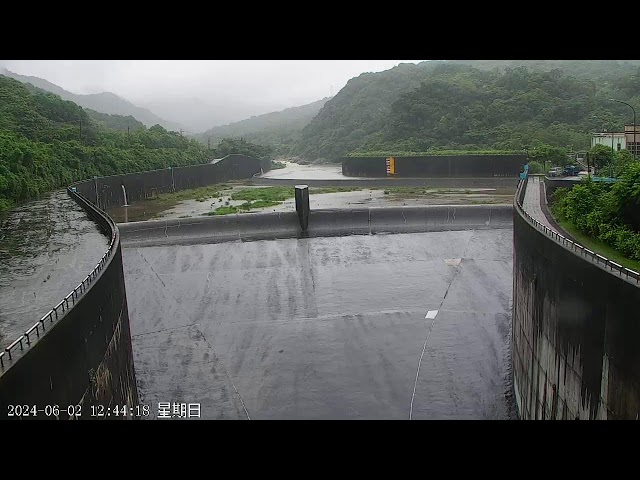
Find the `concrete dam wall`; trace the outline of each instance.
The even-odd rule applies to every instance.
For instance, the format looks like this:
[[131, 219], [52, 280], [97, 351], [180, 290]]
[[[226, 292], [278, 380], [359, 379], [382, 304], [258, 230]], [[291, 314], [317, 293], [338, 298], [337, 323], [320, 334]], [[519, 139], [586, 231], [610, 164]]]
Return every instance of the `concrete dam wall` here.
[[309, 214], [307, 231], [303, 231], [296, 213], [264, 213], [123, 224], [120, 230], [102, 210], [91, 204], [122, 205], [124, 184], [129, 202], [164, 192], [207, 185], [235, 178], [247, 178], [265, 168], [256, 160], [234, 156], [210, 164], [95, 179], [75, 184], [78, 195], [70, 189], [69, 193], [111, 237], [109, 249], [96, 267], [76, 289], [0, 354], [0, 413], [7, 418], [11, 406], [58, 406], [57, 415], [52, 408], [24, 418], [95, 418], [91, 407], [138, 405], [122, 259], [122, 247], [208, 243], [346, 235], [371, 235], [473, 229], [510, 228], [514, 229], [512, 348], [514, 394], [521, 419], [637, 419], [640, 414], [640, 352], [635, 345], [640, 336], [637, 307], [640, 303], [640, 277], [594, 255], [543, 229], [523, 211], [521, 206], [526, 180], [520, 184], [514, 205], [490, 205], [369, 208], [346, 210], [313, 210]]
[[368, 177], [337, 179], [293, 179], [256, 177], [250, 180], [252, 185], [263, 186], [294, 186], [300, 184], [305, 184], [311, 188], [318, 187], [358, 187], [362, 188], [403, 187], [448, 188], [506, 188], [511, 189], [517, 186], [519, 178], [515, 177], [462, 178], [412, 178], [382, 177], [372, 178]]
[[640, 284], [638, 275], [600, 257], [570, 241], [539, 226], [520, 207], [525, 186], [521, 184], [513, 212], [514, 246], [513, 332], [512, 347], [514, 387], [520, 418], [525, 419], [637, 419], [640, 414], [640, 350], [636, 347], [640, 337], [638, 307], [640, 303]]
[[231, 154], [213, 163], [148, 171], [86, 180], [73, 184], [79, 193], [101, 208], [104, 209], [125, 204], [125, 191], [127, 202], [151, 198], [159, 194], [206, 186], [235, 179], [251, 178], [256, 173], [270, 170], [270, 161], [262, 160], [238, 154]]
[[[515, 155], [453, 155], [441, 156], [395, 157], [395, 169], [396, 177], [448, 178], [483, 177], [518, 177], [527, 161], [527, 155], [513, 154]], [[347, 176], [386, 177], [386, 157], [344, 157], [342, 161], [342, 174]]]
[[134, 369], [119, 231], [113, 221], [103, 212], [75, 193], [68, 191], [72, 198], [95, 220], [111, 239], [108, 250], [96, 267], [69, 295], [0, 354], [0, 414], [2, 418], [42, 419], [95, 418], [108, 407], [133, 407], [139, 403]]
[[410, 233], [455, 230], [510, 228], [512, 223], [512, 205], [463, 205], [449, 206], [445, 205], [418, 207], [376, 207], [348, 210], [311, 210], [308, 219], [308, 229], [303, 231], [297, 214], [293, 212], [243, 214], [160, 221], [132, 222], [120, 225], [123, 247], [137, 247], [163, 245], [215, 243], [288, 238], [305, 238], [350, 235], [365, 235], [395, 233]]

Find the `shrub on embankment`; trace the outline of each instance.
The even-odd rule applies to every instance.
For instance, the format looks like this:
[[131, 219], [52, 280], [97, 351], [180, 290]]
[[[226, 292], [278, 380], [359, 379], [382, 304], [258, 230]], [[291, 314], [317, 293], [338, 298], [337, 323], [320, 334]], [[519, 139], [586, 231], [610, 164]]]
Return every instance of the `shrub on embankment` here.
[[563, 188], [558, 189], [553, 193], [551, 210], [559, 219], [568, 221], [580, 231], [609, 245], [627, 257], [636, 260], [640, 260], [640, 162], [634, 162], [626, 167], [616, 183], [610, 184], [594, 182], [590, 179], [586, 179], [580, 184], [575, 186], [570, 190]]

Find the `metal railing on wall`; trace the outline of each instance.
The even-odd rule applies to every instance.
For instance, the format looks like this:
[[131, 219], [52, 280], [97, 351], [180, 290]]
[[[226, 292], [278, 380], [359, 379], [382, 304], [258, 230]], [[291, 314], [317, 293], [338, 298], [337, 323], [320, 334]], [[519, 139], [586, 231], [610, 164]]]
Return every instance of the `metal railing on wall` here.
[[0, 367], [4, 369], [4, 360], [5, 355], [12, 361], [12, 351], [19, 346], [21, 351], [32, 346], [46, 331], [70, 309], [77, 303], [97, 279], [107, 265], [117, 247], [118, 242], [116, 225], [112, 219], [102, 210], [69, 187], [67, 193], [99, 217], [99, 222], [110, 230], [111, 236], [107, 250], [91, 272], [64, 298], [38, 321], [15, 340], [0, 353]]
[[594, 262], [630, 281], [633, 280], [640, 285], [640, 273], [636, 272], [608, 259], [565, 237], [554, 230], [549, 228], [534, 218], [523, 208], [522, 203], [524, 196], [524, 190], [528, 182], [526, 178], [519, 182], [515, 199], [515, 205], [517, 210], [536, 228], [550, 238], [581, 256]]

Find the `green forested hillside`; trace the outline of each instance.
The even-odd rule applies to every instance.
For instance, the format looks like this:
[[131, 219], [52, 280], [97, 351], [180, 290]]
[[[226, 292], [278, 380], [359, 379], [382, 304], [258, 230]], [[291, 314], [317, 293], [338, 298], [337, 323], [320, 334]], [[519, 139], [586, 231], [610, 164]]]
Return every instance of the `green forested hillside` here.
[[89, 109], [84, 109], [90, 118], [97, 124], [107, 129], [123, 132], [132, 132], [145, 129], [145, 125], [131, 116], [111, 115], [102, 113]]
[[329, 98], [325, 98], [316, 102], [298, 107], [289, 108], [282, 111], [256, 116], [237, 122], [226, 125], [215, 127], [201, 134], [196, 135], [195, 138], [205, 144], [215, 145], [224, 138], [240, 138], [271, 147], [274, 153], [280, 155], [290, 155], [295, 153], [292, 147], [298, 142], [300, 132], [315, 116], [325, 104]]
[[164, 120], [145, 108], [139, 107], [120, 97], [110, 92], [106, 92], [95, 94], [75, 94], [64, 89], [46, 80], [37, 77], [20, 75], [5, 69], [0, 69], [0, 74], [14, 79], [23, 83], [60, 96], [62, 99], [71, 101], [84, 108], [90, 109], [105, 114], [127, 116], [132, 116], [143, 123], [147, 126], [151, 126], [158, 124], [170, 130], [180, 130], [180, 125]]
[[[481, 70], [458, 62], [437, 61], [399, 66], [385, 72], [365, 74], [351, 80], [318, 114], [303, 130], [300, 140], [294, 149], [308, 159], [326, 158], [333, 161], [353, 151], [424, 151], [436, 149], [480, 149], [519, 150], [541, 144], [587, 150], [590, 143], [590, 132], [623, 128], [624, 123], [632, 123], [631, 109], [607, 99], [612, 97], [640, 106], [640, 69], [633, 63], [534, 61], [532, 67], [503, 68], [494, 61], [480, 61]], [[577, 72], [578, 76], [567, 75], [559, 66]]]
[[640, 61], [636, 60], [448, 60], [447, 64], [472, 66], [481, 70], [487, 70], [526, 67], [533, 70], [548, 71], [558, 69], [567, 75], [592, 79], [600, 78], [615, 77], [623, 74], [633, 73], [640, 65]]
[[[125, 128], [109, 129], [104, 125], [118, 125], [120, 121], [131, 122], [125, 117], [95, 119], [95, 113], [91, 114], [72, 102], [63, 100], [55, 94], [28, 90], [21, 82], [0, 75], [0, 211], [16, 202], [32, 198], [52, 189], [68, 185], [74, 181], [97, 175], [106, 175], [202, 163], [227, 153], [237, 153], [254, 152], [255, 146], [248, 143], [221, 142], [222, 151], [208, 151], [195, 140], [186, 138], [175, 132], [169, 132], [159, 125], [148, 128], [131, 129], [129, 136]], [[258, 153], [267, 154], [267, 150], [262, 149]]]
[[302, 130], [299, 141], [294, 150], [299, 154], [310, 159], [323, 158], [334, 159], [361, 146], [369, 136], [378, 132], [387, 124], [392, 104], [401, 94], [418, 87], [423, 79], [442, 62], [433, 61], [416, 64], [401, 64], [387, 71], [376, 73], [364, 73], [348, 82], [335, 97], [328, 101], [313, 120]]

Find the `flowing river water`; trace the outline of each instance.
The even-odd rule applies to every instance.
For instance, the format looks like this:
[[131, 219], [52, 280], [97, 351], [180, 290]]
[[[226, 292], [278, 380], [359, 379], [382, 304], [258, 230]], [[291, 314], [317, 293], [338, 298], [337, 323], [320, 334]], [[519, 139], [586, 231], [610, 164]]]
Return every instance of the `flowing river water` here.
[[38, 320], [79, 284], [96, 265], [108, 247], [108, 238], [100, 232], [99, 228], [75, 202], [63, 191], [55, 191], [38, 200], [28, 202], [7, 212], [0, 217], [0, 346], [4, 348]]

